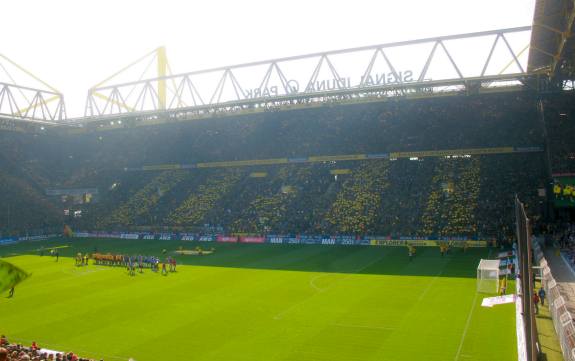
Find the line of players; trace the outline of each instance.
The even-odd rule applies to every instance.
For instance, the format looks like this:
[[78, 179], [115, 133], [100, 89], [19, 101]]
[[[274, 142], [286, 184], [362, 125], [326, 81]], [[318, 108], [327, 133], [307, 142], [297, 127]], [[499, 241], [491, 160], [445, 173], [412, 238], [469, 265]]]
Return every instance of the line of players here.
[[[170, 272], [176, 272], [177, 263], [175, 258], [168, 256], [165, 262], [162, 262], [159, 257], [153, 256], [146, 256], [140, 255], [136, 256], [132, 256], [117, 254], [105, 254], [95, 253], [91, 255], [95, 265], [115, 266], [126, 267], [130, 275], [135, 275], [136, 269], [137, 267], [142, 274], [144, 268], [148, 268], [155, 272], [161, 271], [162, 275], [168, 275], [168, 268]], [[89, 255], [78, 253], [76, 257], [76, 265], [79, 266], [88, 265]]]

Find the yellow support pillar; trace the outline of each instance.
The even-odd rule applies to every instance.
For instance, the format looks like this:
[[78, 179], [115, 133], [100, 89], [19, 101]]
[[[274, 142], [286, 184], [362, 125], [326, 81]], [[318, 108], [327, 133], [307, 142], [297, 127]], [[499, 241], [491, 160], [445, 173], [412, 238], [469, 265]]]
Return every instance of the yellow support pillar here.
[[165, 78], [167, 74], [167, 61], [166, 50], [164, 46], [157, 48], [157, 64], [158, 86], [158, 109], [166, 109], [166, 80]]

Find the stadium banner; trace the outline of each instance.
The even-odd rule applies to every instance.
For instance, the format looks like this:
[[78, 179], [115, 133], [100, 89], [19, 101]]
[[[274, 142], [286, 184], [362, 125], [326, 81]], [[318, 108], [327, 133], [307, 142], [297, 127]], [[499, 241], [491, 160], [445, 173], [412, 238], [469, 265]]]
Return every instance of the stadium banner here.
[[[186, 169], [240, 167], [248, 166], [269, 165], [274, 165], [290, 163], [306, 163], [336, 161], [351, 161], [375, 159], [391, 159], [421, 157], [439, 157], [469, 155], [505, 154], [516, 153], [542, 152], [544, 148], [537, 146], [529, 146], [527, 147], [503, 147], [481, 148], [447, 149], [449, 150], [430, 150], [403, 152], [380, 153], [368, 154], [327, 155], [303, 157], [285, 158], [259, 159], [232, 161], [227, 161], [207, 162], [191, 164], [168, 164], [146, 165], [134, 168], [128, 167], [124, 168], [125, 171], [156, 171]], [[574, 173], [565, 174], [574, 177]]]
[[288, 163], [304, 163], [308, 162], [308, 158], [306, 157], [299, 157], [297, 158], [288, 158]]
[[121, 239], [128, 239], [137, 240], [141, 238], [140, 234], [136, 233], [122, 233], [120, 236]]
[[298, 238], [300, 242], [300, 244], [306, 244], [310, 245], [317, 244], [322, 244], [324, 237], [320, 236], [316, 236], [300, 235]]
[[371, 246], [407, 246], [409, 245], [423, 247], [437, 246], [439, 245], [437, 241], [429, 240], [414, 240], [392, 239], [371, 239]]
[[345, 175], [350, 174], [352, 173], [351, 169], [332, 169], [331, 171], [330, 169], [330, 174], [333, 175]]
[[239, 238], [239, 242], [242, 243], [264, 243], [266, 239], [265, 237], [249, 236], [240, 236]]
[[30, 235], [26, 236], [14, 237], [1, 238], [0, 241], [0, 246], [14, 244], [25, 241], [39, 241], [48, 239], [54, 237], [58, 236], [54, 234], [49, 234], [51, 235]]
[[18, 242], [18, 238], [14, 237], [10, 238], [4, 238], [0, 239], [0, 245], [6, 245], [13, 244]]
[[350, 236], [338, 236], [334, 237], [337, 245], [358, 245], [361, 238]]
[[538, 146], [533, 146], [531, 147], [516, 147], [514, 148], [514, 152], [519, 153], [539, 152], [543, 152], [543, 148]]
[[87, 232], [75, 232], [73, 236], [73, 237], [80, 238], [86, 238], [91, 237], [91, 233]]
[[181, 164], [181, 169], [193, 169], [197, 168], [197, 165], [195, 164], [183, 164], [182, 166]]
[[216, 236], [214, 235], [201, 235], [203, 236], [199, 236], [198, 241], [203, 242], [211, 242], [216, 241]]
[[271, 159], [250, 160], [232, 161], [210, 162], [198, 163], [196, 168], [212, 168], [235, 167], [249, 166], [264, 165], [268, 165], [283, 164], [288, 163], [288, 158], [273, 158]]
[[120, 238], [121, 233], [119, 232], [110, 232], [112, 233], [104, 232], [98, 232], [97, 235], [98, 237], [103, 238]]
[[508, 294], [510, 295], [506, 295], [491, 297], [483, 298], [481, 306], [484, 307], [490, 307], [490, 308], [496, 305], [498, 305], [510, 303], [514, 303], [516, 300], [516, 295], [514, 294]]
[[158, 165], [150, 165], [144, 166], [143, 165], [142, 170], [147, 171], [153, 171], [172, 170], [180, 169], [183, 167], [179, 164], [160, 164]]
[[[272, 236], [267, 236], [266, 238], [266, 242], [272, 244], [283, 244], [284, 242], [284, 237]], [[287, 244], [287, 239], [286, 242]]]
[[[88, 232], [83, 231], [74, 233], [73, 237], [84, 238], [106, 238], [156, 240], [175, 240], [209, 242], [236, 243], [255, 243], [288, 244], [329, 245], [342, 245], [403, 246], [411, 245], [421, 247], [431, 247], [446, 244], [452, 247], [487, 247], [489, 243], [484, 240], [472, 240], [465, 237], [454, 237], [433, 239], [433, 237], [371, 237], [349, 236], [287, 235], [272, 235], [256, 236], [245, 234], [228, 235], [222, 234], [208, 234], [202, 235], [194, 233], [150, 233], [122, 232]], [[40, 240], [58, 236], [56, 235], [41, 235], [37, 236], [16, 237], [0, 239], [0, 245], [15, 243], [24, 240]]]
[[299, 237], [288, 237], [287, 240], [287, 244], [298, 244], [302, 243]]
[[495, 154], [499, 154], [514, 153], [514, 147], [496, 147], [492, 148], [479, 148], [457, 149], [448, 150], [426, 151], [402, 152], [391, 152], [390, 157], [395, 159], [400, 158], [427, 157], [438, 157], [460, 155], [472, 155]]
[[367, 159], [389, 159], [389, 153], [376, 153], [372, 154], [365, 154], [367, 155]]
[[367, 159], [367, 155], [365, 154], [353, 154], [351, 155], [344, 155], [322, 156], [314, 156], [308, 157], [308, 161], [311, 162], [338, 161], [355, 160], [363, 160]]
[[296, 236], [274, 235], [267, 235], [265, 238], [266, 242], [272, 244], [311, 244], [334, 245], [369, 245], [370, 243], [369, 239], [365, 239], [360, 237], [348, 236]]
[[175, 235], [170, 233], [163, 233], [159, 234], [159, 240], [175, 240], [179, 238]]
[[371, 245], [371, 240], [367, 238], [363, 239], [357, 240], [355, 242], [356, 245], [368, 246]]
[[218, 242], [229, 243], [237, 243], [238, 241], [238, 237], [234, 236], [217, 235], [216, 237], [216, 241]]
[[360, 245], [360, 240], [350, 239], [345, 239], [341, 240], [338, 240], [338, 245]]
[[463, 242], [457, 241], [455, 241], [449, 244], [456, 247], [462, 247], [465, 245], [469, 247], [478, 248], [488, 247], [488, 241], [482, 240], [468, 240]]
[[183, 234], [179, 234], [179, 240], [186, 241], [194, 241], [199, 240], [199, 236], [198, 236], [195, 234], [181, 233]]
[[18, 237], [18, 241], [38, 241], [45, 240], [58, 236], [55, 234], [52, 234], [48, 235], [42, 235], [28, 236], [24, 236]]
[[334, 238], [322, 238], [321, 240], [321, 244], [324, 245], [336, 245], [336, 239]]
[[29, 274], [22, 270], [18, 267], [10, 263], [0, 260], [0, 293], [13, 287], [24, 280], [29, 277]]
[[405, 246], [410, 245], [418, 247], [433, 247], [438, 246], [442, 244], [447, 244], [452, 247], [487, 247], [487, 241], [477, 240], [459, 240], [447, 239], [443, 240], [419, 239], [410, 239], [406, 238], [394, 239], [387, 239], [377, 237], [379, 238], [372, 238], [369, 243], [373, 246]]
[[96, 188], [82, 188], [60, 189], [55, 189], [49, 188], [51, 189], [45, 189], [45, 194], [48, 196], [60, 196], [64, 195], [73, 196], [82, 196], [86, 194], [98, 195], [99, 193], [98, 189]]

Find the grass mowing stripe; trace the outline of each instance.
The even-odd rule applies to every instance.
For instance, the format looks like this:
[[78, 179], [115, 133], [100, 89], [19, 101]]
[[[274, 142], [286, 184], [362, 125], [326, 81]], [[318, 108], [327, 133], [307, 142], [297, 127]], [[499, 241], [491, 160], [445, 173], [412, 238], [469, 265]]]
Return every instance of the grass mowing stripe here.
[[[364, 265], [355, 270], [355, 272], [348, 274], [340, 279], [336, 281], [329, 286], [325, 288], [320, 291], [317, 287], [314, 288], [319, 292], [324, 292], [328, 290], [336, 283], [344, 280], [348, 278], [355, 273], [359, 273], [362, 271], [379, 262], [384, 258], [385, 254], [381, 255], [383, 256], [371, 261], [366, 265]], [[315, 293], [294, 304], [288, 308], [274, 316], [274, 320], [282, 320], [283, 316], [287, 314], [296, 308], [310, 300], [314, 296], [318, 293]]]
[[370, 329], [389, 330], [393, 330], [397, 329], [395, 327], [375, 326], [356, 325], [346, 324], [337, 323], [333, 323], [330, 325], [348, 328], [361, 328]]

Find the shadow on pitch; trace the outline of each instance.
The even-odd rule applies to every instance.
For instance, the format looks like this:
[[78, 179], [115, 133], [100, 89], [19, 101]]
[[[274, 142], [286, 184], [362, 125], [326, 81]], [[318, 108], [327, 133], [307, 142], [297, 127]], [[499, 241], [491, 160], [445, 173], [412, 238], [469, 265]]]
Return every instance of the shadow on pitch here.
[[179, 264], [201, 266], [275, 270], [336, 273], [415, 276], [475, 278], [477, 265], [480, 259], [488, 256], [488, 249], [470, 249], [465, 253], [460, 249], [453, 249], [448, 255], [441, 257], [438, 247], [419, 247], [415, 257], [410, 261], [405, 247], [342, 246], [328, 245], [288, 245], [266, 244], [231, 244], [181, 241], [108, 239], [54, 239], [42, 242], [27, 242], [0, 248], [0, 256], [19, 254], [39, 255], [44, 251], [44, 257], [48, 257], [46, 250], [52, 247], [70, 246], [60, 249], [60, 257], [72, 257], [79, 253], [116, 253], [134, 255], [153, 255], [162, 258], [173, 256], [175, 251], [181, 248], [190, 250], [199, 247], [205, 250], [214, 249], [214, 254], [199, 256], [191, 256], [175, 255]]

